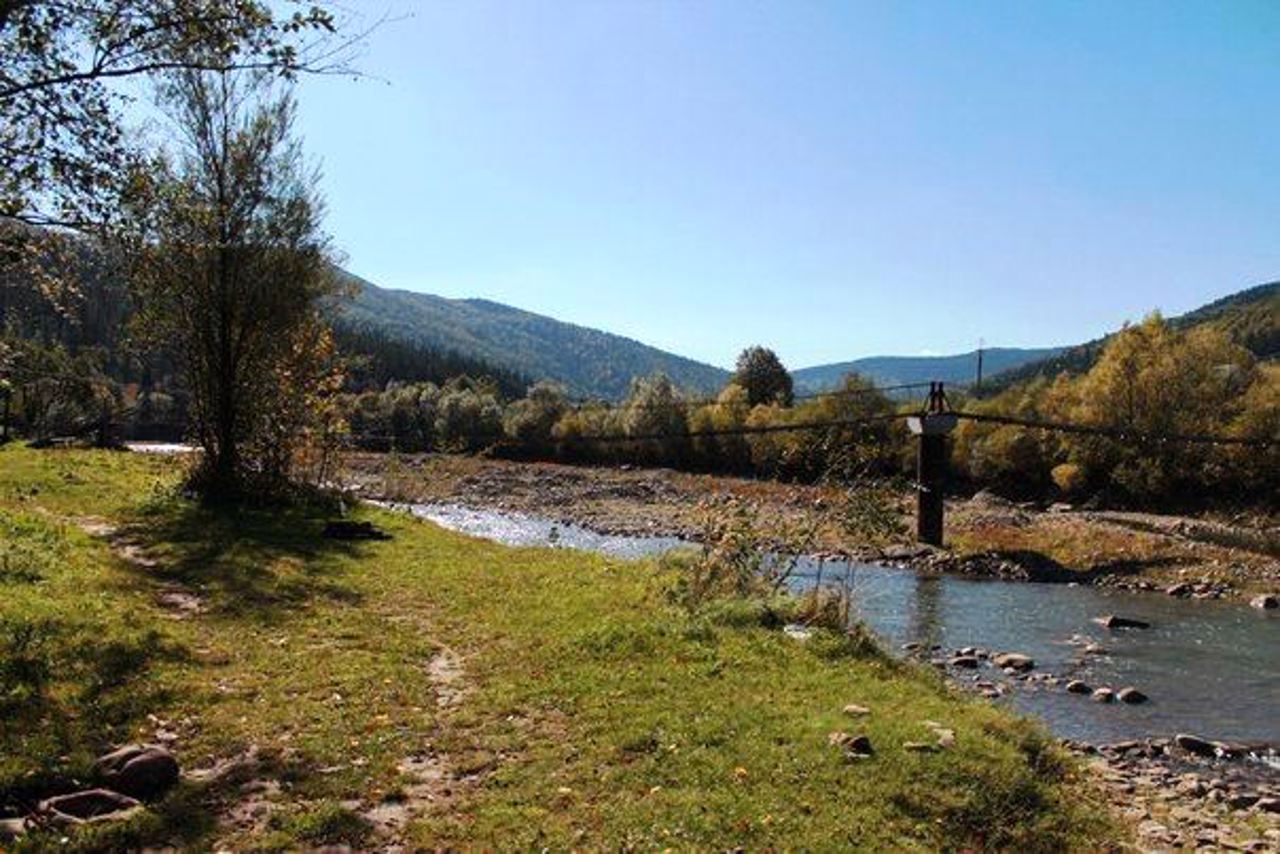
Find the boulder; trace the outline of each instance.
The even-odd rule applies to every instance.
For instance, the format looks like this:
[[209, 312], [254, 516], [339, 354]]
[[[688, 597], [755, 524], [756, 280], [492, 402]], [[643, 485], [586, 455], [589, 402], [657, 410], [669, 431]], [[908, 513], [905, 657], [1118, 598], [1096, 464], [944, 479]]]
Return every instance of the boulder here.
[[859, 717], [871, 714], [871, 710], [867, 707], [856, 704], [848, 704], [843, 709], [843, 713], [850, 716]]
[[103, 784], [115, 791], [142, 800], [153, 800], [162, 796], [178, 782], [180, 770], [178, 762], [172, 753], [162, 747], [154, 745], [127, 745], [101, 757], [94, 764], [94, 773]]
[[950, 660], [950, 665], [957, 668], [976, 669], [979, 665], [979, 660], [976, 656], [968, 655], [957, 655]]
[[1216, 757], [1216, 748], [1212, 742], [1190, 734], [1180, 733], [1174, 736], [1174, 743], [1183, 750], [1196, 755], [1207, 757]]
[[1125, 687], [1116, 694], [1116, 698], [1125, 703], [1130, 704], [1137, 704], [1145, 702], [1149, 699], [1145, 694], [1133, 687]]
[[1030, 670], [1035, 667], [1035, 661], [1030, 657], [1020, 653], [1014, 653], [1013, 652], [1000, 654], [994, 657], [993, 662], [996, 666], [1003, 669], [1010, 668], [1016, 671], [1022, 672]]
[[928, 753], [933, 753], [937, 752], [941, 749], [937, 744], [925, 742], [906, 741], [902, 745], [902, 749], [909, 752]]
[[50, 798], [40, 802], [37, 810], [57, 823], [76, 824], [107, 816], [115, 816], [140, 806], [138, 801], [125, 795], [102, 788], [96, 788]]
[[1257, 804], [1260, 799], [1258, 794], [1250, 792], [1240, 792], [1228, 796], [1227, 803], [1233, 809], [1241, 810], [1249, 808]]
[[1274, 797], [1265, 797], [1259, 799], [1255, 805], [1259, 811], [1274, 814], [1280, 814], [1280, 798]]
[[1179, 582], [1169, 586], [1165, 589], [1165, 593], [1170, 596], [1179, 597], [1183, 597], [1189, 595], [1192, 591], [1192, 585], [1187, 582]]
[[1124, 628], [1145, 629], [1150, 628], [1151, 624], [1142, 620], [1114, 615], [1105, 615], [1095, 619], [1095, 622], [1104, 627], [1110, 629]]
[[1086, 683], [1081, 680], [1071, 680], [1066, 684], [1066, 689], [1069, 693], [1078, 694], [1088, 694], [1092, 693], [1092, 688]]
[[1273, 594], [1261, 594], [1254, 597], [1249, 601], [1252, 607], [1264, 610], [1280, 608], [1280, 596]]
[[1103, 703], [1111, 703], [1114, 699], [1114, 692], [1109, 688], [1103, 687], [1097, 689], [1093, 692], [1092, 697], [1095, 701]]

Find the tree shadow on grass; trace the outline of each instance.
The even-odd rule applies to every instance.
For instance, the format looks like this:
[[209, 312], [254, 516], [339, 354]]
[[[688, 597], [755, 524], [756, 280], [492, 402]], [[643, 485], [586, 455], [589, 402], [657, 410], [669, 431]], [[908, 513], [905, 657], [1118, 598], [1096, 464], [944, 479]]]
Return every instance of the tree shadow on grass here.
[[345, 580], [341, 558], [358, 556], [370, 549], [370, 545], [322, 537], [324, 514], [307, 507], [207, 507], [184, 501], [165, 505], [160, 512], [139, 520], [121, 531], [122, 540], [140, 547], [147, 558], [129, 562], [134, 571], [163, 590], [178, 591], [196, 598], [198, 609], [220, 616], [274, 623], [318, 600], [357, 605], [362, 594]]
[[127, 740], [145, 715], [172, 702], [171, 691], [147, 676], [155, 664], [189, 661], [189, 651], [153, 630], [140, 630], [127, 624], [72, 617], [35, 619], [13, 616], [0, 620], [0, 758], [0, 814], [18, 815], [31, 810], [39, 799], [72, 790], [86, 777], [91, 762], [103, 751]]

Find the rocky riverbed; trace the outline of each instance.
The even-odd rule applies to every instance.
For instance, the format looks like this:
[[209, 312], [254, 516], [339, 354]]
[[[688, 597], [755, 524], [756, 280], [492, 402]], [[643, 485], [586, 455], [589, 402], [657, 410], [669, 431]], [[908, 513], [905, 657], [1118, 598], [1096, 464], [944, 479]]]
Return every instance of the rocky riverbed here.
[[432, 454], [409, 455], [353, 454], [346, 459], [347, 481], [363, 495], [400, 501], [455, 503], [476, 508], [538, 514], [607, 534], [631, 536], [670, 536], [695, 541], [701, 538], [707, 503], [731, 497], [795, 522], [817, 522], [819, 549], [828, 555], [974, 577], [1084, 584], [1152, 592], [1189, 599], [1233, 599], [1280, 605], [1280, 529], [1272, 519], [1213, 520], [1013, 503], [988, 492], [947, 503], [947, 549], [929, 549], [908, 543], [913, 509], [910, 495], [902, 495], [896, 504], [902, 535], [897, 542], [866, 543], [851, 540], [831, 518], [842, 497], [834, 488], [649, 469], [581, 467]]
[[1258, 851], [1280, 851], [1280, 772], [1266, 762], [1276, 760], [1273, 752], [1266, 761], [1255, 753], [1241, 752], [1185, 733], [1171, 737], [1096, 745], [1068, 742], [1067, 746], [1087, 758], [1093, 777], [1104, 788], [1114, 809], [1135, 825], [1142, 846], [1153, 850], [1190, 849]]
[[[1100, 787], [1117, 813], [1132, 823], [1144, 850], [1191, 850], [1280, 851], [1280, 755], [1273, 744], [1220, 742], [1186, 732], [1166, 736], [1098, 744], [1064, 738], [1062, 744], [1085, 761], [1093, 782]], [[1031, 656], [969, 647], [947, 650], [908, 642], [902, 652], [945, 673], [952, 685], [994, 700], [1019, 692], [1055, 690], [1086, 695], [1096, 703], [1147, 703], [1146, 694], [1132, 687], [1091, 686], [1080, 680], [1038, 671]]]

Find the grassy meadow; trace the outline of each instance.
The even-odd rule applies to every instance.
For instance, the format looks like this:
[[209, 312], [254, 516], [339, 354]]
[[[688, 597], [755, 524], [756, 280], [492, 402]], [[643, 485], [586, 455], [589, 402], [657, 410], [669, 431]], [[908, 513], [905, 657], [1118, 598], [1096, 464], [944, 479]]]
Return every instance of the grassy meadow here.
[[[114, 848], [168, 843], [187, 848], [293, 849], [340, 843], [366, 850], [397, 839], [413, 847], [476, 849], [906, 849], [1097, 850], [1124, 838], [1067, 756], [1038, 727], [949, 690], [936, 674], [895, 662], [842, 636], [821, 632], [800, 643], [765, 622], [752, 603], [728, 601], [692, 614], [669, 599], [673, 569], [565, 551], [506, 548], [373, 508], [347, 509], [387, 530], [390, 540], [352, 543], [321, 538], [326, 513], [314, 508], [203, 508], [180, 496], [181, 462], [127, 453], [31, 450], [14, 443], [0, 449], [0, 803], [10, 814], [43, 794], [76, 786], [97, 754], [117, 744], [161, 739], [177, 753], [188, 778], [163, 801], [126, 822], [27, 834], [15, 848]], [[903, 751], [902, 742], [931, 740], [927, 720], [955, 730], [955, 746], [931, 754]], [[853, 762], [828, 741], [834, 730], [870, 736], [875, 754]], [[841, 711], [849, 703], [872, 710], [858, 719]]]

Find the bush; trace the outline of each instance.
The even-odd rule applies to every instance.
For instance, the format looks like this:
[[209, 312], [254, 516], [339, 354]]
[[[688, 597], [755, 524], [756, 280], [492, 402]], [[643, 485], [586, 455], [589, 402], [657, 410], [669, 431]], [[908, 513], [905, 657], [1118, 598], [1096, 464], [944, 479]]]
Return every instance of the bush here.
[[1080, 494], [1085, 488], [1087, 480], [1083, 467], [1074, 463], [1063, 463], [1054, 467], [1051, 471], [1051, 477], [1058, 490], [1066, 496], [1074, 496]]

